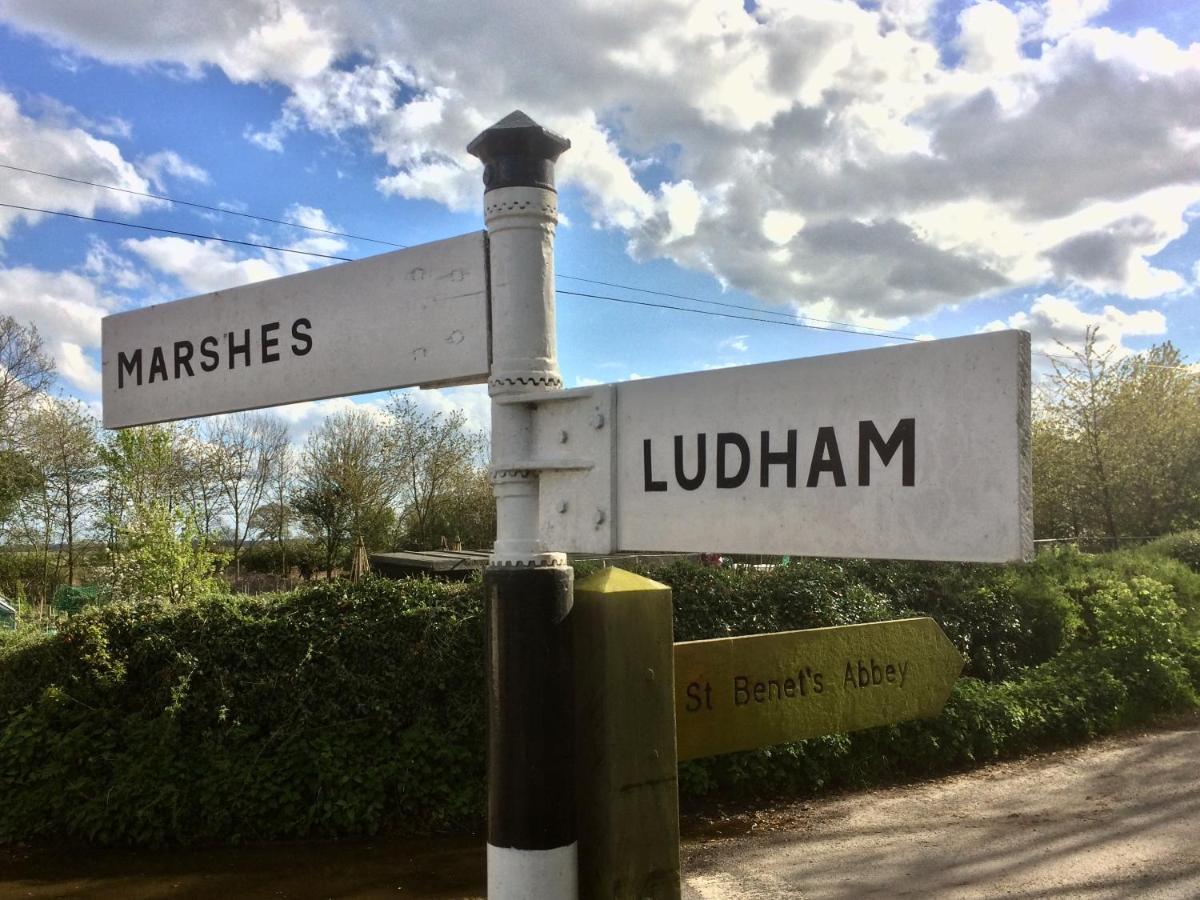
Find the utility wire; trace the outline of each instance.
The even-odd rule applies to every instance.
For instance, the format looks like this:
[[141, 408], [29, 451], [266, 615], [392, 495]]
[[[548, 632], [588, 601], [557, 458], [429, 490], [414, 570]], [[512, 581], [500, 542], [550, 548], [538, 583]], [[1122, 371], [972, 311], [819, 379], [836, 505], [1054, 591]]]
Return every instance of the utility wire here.
[[[247, 212], [242, 212], [178, 198], [163, 194], [139, 191], [73, 177], [0, 162], [0, 168], [8, 170], [116, 192], [168, 202], [221, 214], [303, 229], [308, 231], [404, 249], [406, 245], [380, 239], [308, 225]], [[767, 315], [794, 318], [791, 313], [707, 299], [676, 293], [559, 273], [560, 278], [653, 295]], [[850, 323], [806, 317], [807, 321], [853, 329], [860, 328]], [[870, 328], [871, 331], [904, 338], [915, 338], [915, 335], [883, 329]]]
[[[730, 319], [759, 322], [769, 324], [874, 337], [893, 337], [893, 335], [883, 335], [866, 331], [811, 324], [804, 322], [762, 318], [658, 303], [587, 293], [568, 291], [557, 289], [556, 293], [561, 295], [609, 301], [645, 307], [662, 309]], [[915, 341], [916, 337], [902, 337], [901, 339]]]
[[[379, 244], [404, 249], [406, 245], [380, 239], [306, 225], [301, 223], [264, 216], [253, 213], [235, 211], [193, 201], [183, 200], [169, 195], [138, 191], [50, 172], [0, 162], [0, 168], [20, 173], [39, 176], [110, 191], [159, 200], [226, 215], [231, 215], [253, 220], [299, 228], [313, 232]], [[647, 294], [751, 312], [761, 315], [779, 316], [790, 320], [795, 318], [791, 313], [707, 299], [671, 292], [559, 273], [561, 278]], [[915, 335], [811, 317], [804, 317], [807, 321], [850, 329], [864, 328], [869, 331], [902, 338], [915, 339]], [[325, 257], [342, 260], [342, 257]]]
[[[560, 273], [555, 277], [709, 305], [786, 318], [774, 319], [735, 315], [586, 293], [558, 290], [560, 294], [719, 317], [833, 332], [895, 338], [912, 341], [918, 340], [917, 336], [908, 333], [804, 316], [804, 321], [795, 321], [791, 313], [708, 299], [670, 292]], [[222, 214], [297, 228], [318, 233], [405, 249], [408, 245], [260, 215], [232, 210], [154, 193], [138, 191], [0, 162], [0, 168], [106, 190], [154, 199]], [[1, 207], [186, 237], [345, 262], [351, 258], [132, 223], [116, 220], [0, 202]], [[1144, 363], [1149, 368], [1177, 371], [1200, 377], [1194, 366], [1168, 366]], [[1073, 358], [1041, 352], [1036, 354], [1052, 361], [1073, 362]]]
[[354, 261], [350, 258], [302, 250], [182, 231], [66, 212], [29, 207], [15, 204], [0, 202], [1, 207], [42, 214], [61, 216], [83, 221], [87, 221], [198, 239], [276, 251], [345, 262]]
[[203, 204], [198, 202], [184, 200], [166, 195], [133, 190], [58, 174], [31, 169], [0, 162], [0, 168], [22, 173], [40, 176], [130, 195], [154, 199], [222, 214], [293, 227], [323, 234], [379, 244], [403, 249], [408, 246], [393, 242], [285, 220]]
[[[853, 333], [864, 333], [868, 331], [883, 336], [917, 340], [917, 336], [913, 334], [837, 321], [793, 314], [788, 312], [765, 309], [758, 307], [700, 298], [694, 296], [645, 288], [632, 285], [610, 282], [564, 274], [557, 277], [610, 287], [635, 291], [642, 293], [757, 313], [784, 317], [789, 320], [802, 317], [805, 321], [851, 329], [864, 329]], [[790, 321], [785, 324], [795, 324]]]

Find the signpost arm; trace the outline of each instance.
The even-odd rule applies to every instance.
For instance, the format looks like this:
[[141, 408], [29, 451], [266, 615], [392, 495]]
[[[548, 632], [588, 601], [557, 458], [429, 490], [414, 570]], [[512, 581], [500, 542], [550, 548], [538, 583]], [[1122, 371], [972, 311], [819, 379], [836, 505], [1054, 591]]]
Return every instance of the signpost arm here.
[[489, 736], [488, 893], [491, 898], [576, 898], [578, 891], [574, 766], [573, 667], [570, 619], [573, 574], [564, 553], [548, 551], [538, 539], [538, 472], [519, 465], [532, 457], [533, 411], [527, 404], [502, 402], [508, 397], [534, 390], [562, 389], [555, 348], [554, 239], [557, 216], [554, 163], [571, 143], [516, 111], [479, 135], [466, 149], [484, 162], [484, 208], [489, 237], [492, 345], [489, 393], [492, 399], [492, 481], [497, 507], [497, 537], [486, 575]]

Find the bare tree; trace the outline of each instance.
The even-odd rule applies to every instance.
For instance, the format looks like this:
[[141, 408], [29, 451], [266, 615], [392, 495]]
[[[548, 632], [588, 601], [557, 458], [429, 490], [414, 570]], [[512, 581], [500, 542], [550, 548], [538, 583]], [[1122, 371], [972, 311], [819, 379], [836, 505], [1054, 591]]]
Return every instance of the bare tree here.
[[38, 487], [37, 467], [28, 454], [21, 424], [23, 417], [32, 407], [32, 401], [41, 395], [53, 379], [54, 367], [52, 359], [44, 352], [42, 340], [34, 326], [22, 326], [14, 317], [0, 315], [0, 524], [6, 523], [17, 510], [19, 503]]
[[389, 452], [401, 489], [400, 496], [408, 522], [408, 537], [419, 546], [430, 547], [442, 536], [433, 532], [445, 522], [451, 497], [463, 494], [467, 487], [476, 485], [485, 442], [481, 434], [467, 430], [465, 414], [458, 410], [447, 413], [422, 411], [409, 394], [392, 394], [386, 407], [392, 420], [389, 429]]
[[267, 538], [274, 543], [279, 554], [280, 574], [286, 578], [288, 572], [287, 543], [291, 531], [294, 511], [290, 503], [295, 472], [295, 453], [289, 444], [284, 447], [273, 470], [271, 482], [268, 488], [267, 497], [257, 511], [252, 526], [255, 532]]
[[197, 427], [191, 425], [182, 433], [177, 452], [180, 463], [180, 492], [182, 500], [189, 508], [191, 517], [199, 533], [206, 541], [211, 539], [215, 527], [228, 506], [220, 479], [220, 448], [203, 439]]
[[52, 381], [54, 374], [54, 363], [44, 350], [42, 339], [33, 325], [23, 326], [12, 316], [0, 315], [0, 423], [5, 439], [9, 437], [16, 414], [32, 397], [44, 391]]
[[287, 442], [287, 425], [279, 419], [264, 413], [238, 413], [207, 420], [204, 436], [216, 452], [215, 474], [232, 520], [231, 537], [235, 574], [240, 576], [240, 560], [241, 550], [250, 533], [255, 513], [263, 501]]

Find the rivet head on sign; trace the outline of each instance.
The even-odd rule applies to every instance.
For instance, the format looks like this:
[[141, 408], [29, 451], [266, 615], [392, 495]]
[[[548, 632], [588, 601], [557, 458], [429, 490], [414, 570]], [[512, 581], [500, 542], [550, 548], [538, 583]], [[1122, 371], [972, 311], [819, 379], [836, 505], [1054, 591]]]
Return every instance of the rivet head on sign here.
[[560, 443], [567, 443], [569, 439], [568, 431], [561, 429], [559, 439]]
[[566, 513], [569, 505], [567, 500], [560, 500], [557, 506], [557, 511], [562, 514]]
[[590, 422], [593, 428], [598, 430], [603, 428], [605, 423], [605, 418], [603, 414], [599, 412], [595, 412], [591, 418]]
[[604, 523], [606, 516], [605, 511], [601, 509], [597, 509], [594, 518], [594, 523], [596, 527], [600, 527]]
[[646, 676], [647, 680], [651, 682], [655, 680], [655, 673], [653, 668], [648, 668], [646, 671]]

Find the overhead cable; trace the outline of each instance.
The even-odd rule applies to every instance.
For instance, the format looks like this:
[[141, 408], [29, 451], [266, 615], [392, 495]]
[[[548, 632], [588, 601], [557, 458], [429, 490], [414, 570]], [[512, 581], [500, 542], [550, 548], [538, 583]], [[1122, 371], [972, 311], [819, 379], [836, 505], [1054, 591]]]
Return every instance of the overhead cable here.
[[[819, 325], [806, 322], [763, 318], [651, 302], [557, 289], [556, 293], [560, 295], [609, 301], [645, 307], [669, 310], [738, 320], [840, 333], [852, 334], [861, 336], [893, 338], [897, 335], [879, 334], [868, 331]], [[903, 340], [916, 341], [916, 337], [898, 337]]]
[[1, 207], [36, 213], [66, 217], [74, 219], [162, 233], [177, 236], [270, 250], [344, 262], [354, 261], [351, 258], [259, 243], [163, 228], [61, 211], [30, 207], [11, 203], [0, 202]]
[[6, 163], [0, 162], [0, 168], [126, 194], [164, 201], [217, 213], [292, 227], [323, 234], [379, 244], [403, 249], [408, 246], [393, 242], [305, 224], [293, 221], [274, 218], [252, 213], [239, 211], [149, 192], [143, 192], [59, 174], [21, 167]]

